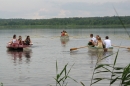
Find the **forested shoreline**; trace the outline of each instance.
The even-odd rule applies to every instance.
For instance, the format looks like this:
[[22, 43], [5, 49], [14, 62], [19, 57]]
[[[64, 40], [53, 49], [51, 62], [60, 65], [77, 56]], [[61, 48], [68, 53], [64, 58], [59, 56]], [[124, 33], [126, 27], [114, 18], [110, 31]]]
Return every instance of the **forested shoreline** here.
[[[122, 22], [126, 27], [130, 27], [130, 16], [110, 16], [112, 17], [107, 16], [105, 17], [81, 17], [65, 18], [60, 18], [44, 19], [0, 19], [0, 28], [16, 27], [17, 28], [19, 27], [24, 28], [29, 27], [34, 28], [32, 27], [47, 28], [51, 28], [60, 27], [58, 28], [62, 27], [69, 28], [81, 27], [85, 28], [90, 27], [88, 28], [93, 27], [122, 27]], [[121, 22], [120, 20], [121, 18]]]

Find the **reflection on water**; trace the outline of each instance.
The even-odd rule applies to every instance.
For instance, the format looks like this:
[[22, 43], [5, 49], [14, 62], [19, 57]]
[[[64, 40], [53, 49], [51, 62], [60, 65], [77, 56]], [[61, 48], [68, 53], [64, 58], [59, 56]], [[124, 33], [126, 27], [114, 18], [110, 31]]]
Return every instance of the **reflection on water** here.
[[7, 54], [11, 56], [14, 61], [15, 64], [17, 62], [22, 63], [22, 61], [24, 58], [23, 57], [27, 58], [25, 60], [26, 63], [29, 63], [30, 61], [32, 50], [27, 51], [21, 50], [7, 50]]
[[62, 46], [65, 47], [69, 40], [70, 39], [60, 39]]
[[[111, 59], [113, 59], [111, 58], [111, 55], [113, 55], [113, 52], [112, 51], [109, 51], [110, 52], [98, 51], [98, 52], [92, 52], [92, 51], [88, 51], [89, 55], [91, 56], [91, 64], [90, 64], [92, 69], [91, 71], [94, 71], [95, 68], [97, 65], [100, 65], [100, 64], [112, 64], [113, 62], [111, 62]], [[100, 78], [110, 78], [111, 76], [110, 73], [98, 73], [98, 74], [94, 74], [94, 76], [96, 78], [100, 77]], [[103, 68], [98, 68], [95, 70], [95, 72], [106, 71]], [[111, 70], [111, 68], [110, 67], [107, 67], [107, 69]], [[95, 58], [96, 58], [96, 59]], [[95, 59], [95, 60], [94, 59]]]
[[103, 64], [101, 63], [106, 64], [111, 64], [111, 56], [109, 56], [113, 54], [113, 52], [111, 51], [107, 52], [101, 51], [96, 52], [94, 51], [88, 51], [88, 54], [91, 58], [91, 64], [93, 67], [93, 59], [96, 58], [97, 60], [98, 65], [99, 64]]
[[85, 56], [87, 56], [87, 60], [90, 66], [90, 68], [94, 69], [92, 68], [94, 68], [96, 63], [99, 64], [111, 64], [111, 56], [113, 53], [113, 51], [106, 52], [102, 51], [98, 51], [97, 53], [97, 51], [93, 51], [89, 50], [85, 51], [85, 49], [79, 51], [78, 50], [72, 51], [70, 53], [71, 57], [75, 58], [79, 58], [80, 57], [81, 58]]

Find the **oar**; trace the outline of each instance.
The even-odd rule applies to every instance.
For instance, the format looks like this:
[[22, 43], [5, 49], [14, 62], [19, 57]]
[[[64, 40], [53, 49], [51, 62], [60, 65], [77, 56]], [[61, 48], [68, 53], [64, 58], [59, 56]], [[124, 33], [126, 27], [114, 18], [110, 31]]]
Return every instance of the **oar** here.
[[123, 48], [130, 49], [130, 47], [122, 46], [117, 46], [113, 45], [111, 46], [116, 47]]
[[82, 46], [84, 47], [75, 48], [71, 48], [70, 51], [75, 50], [82, 48], [89, 47], [87, 46]]

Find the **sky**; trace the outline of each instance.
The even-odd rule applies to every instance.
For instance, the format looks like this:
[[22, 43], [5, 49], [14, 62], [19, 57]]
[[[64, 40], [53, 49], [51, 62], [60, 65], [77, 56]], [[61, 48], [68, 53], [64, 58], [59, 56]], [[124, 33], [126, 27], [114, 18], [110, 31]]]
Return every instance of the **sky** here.
[[[117, 12], [119, 16], [130, 16], [130, 0], [0, 0], [0, 18], [5, 19], [15, 18], [32, 19], [43, 19], [58, 18], [83, 17], [96, 17], [113, 16], [117, 16], [116, 12]], [[115, 11], [114, 9], [115, 7]]]

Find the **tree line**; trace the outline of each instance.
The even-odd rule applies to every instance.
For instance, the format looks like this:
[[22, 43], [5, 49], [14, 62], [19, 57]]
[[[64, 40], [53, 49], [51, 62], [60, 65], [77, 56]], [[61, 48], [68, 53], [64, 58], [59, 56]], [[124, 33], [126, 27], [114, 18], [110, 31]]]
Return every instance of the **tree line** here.
[[[122, 21], [124, 25], [130, 25], [130, 16], [110, 16], [112, 17], [107, 16], [105, 17], [81, 17], [65, 18], [60, 18], [44, 19], [0, 19], [0, 26], [15, 25], [121, 25], [121, 22]], [[119, 20], [121, 19], [121, 21]]]

